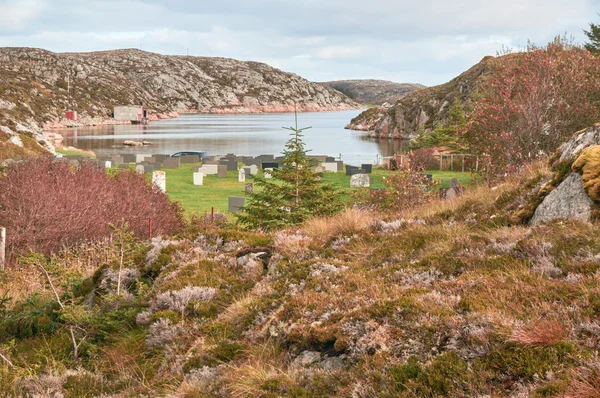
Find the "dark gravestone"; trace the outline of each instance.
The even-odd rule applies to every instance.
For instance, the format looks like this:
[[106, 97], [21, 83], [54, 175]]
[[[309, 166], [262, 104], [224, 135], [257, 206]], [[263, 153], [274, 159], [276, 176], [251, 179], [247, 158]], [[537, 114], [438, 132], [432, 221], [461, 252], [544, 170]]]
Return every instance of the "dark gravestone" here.
[[125, 154], [124, 153], [123, 158], [124, 163], [135, 163], [136, 161], [136, 155], [134, 154]]
[[233, 159], [228, 159], [227, 163], [226, 163], [228, 172], [229, 171], [235, 171], [237, 170], [237, 166], [238, 164], [237, 160]]
[[[354, 168], [354, 169], [347, 170], [347, 174], [347, 175], [351, 176], [359, 174], [366, 174], [364, 170], [358, 168]], [[350, 174], [348, 174], [349, 171]]]
[[276, 169], [280, 168], [279, 167], [279, 163], [271, 162], [265, 162], [261, 165], [263, 170], [267, 168]]
[[162, 166], [163, 165], [159, 162], [157, 162], [152, 165], [154, 169], [154, 171], [158, 171], [161, 170]]
[[148, 156], [150, 157], [146, 157], [143, 163], [147, 163], [149, 164], [157, 162], [156, 158], [152, 156]]
[[125, 163], [123, 164], [119, 164], [118, 167], [120, 169], [129, 169], [130, 167], [130, 165]]
[[183, 164], [191, 164], [200, 162], [200, 159], [198, 155], [186, 155], [180, 157], [180, 162]]
[[236, 213], [241, 212], [243, 207], [245, 203], [245, 198], [243, 197], [228, 197], [228, 208], [229, 212]]
[[244, 173], [245, 173], [245, 177], [248, 179], [250, 179], [251, 175], [252, 175], [251, 170], [253, 170], [249, 167], [243, 167]]
[[167, 169], [171, 168], [171, 169], [175, 168], [179, 168], [180, 164], [180, 159], [178, 158], [166, 158], [164, 161], [164, 168]]
[[202, 164], [205, 165], [219, 165], [220, 163], [219, 161], [211, 160], [206, 160], [206, 158], [205, 157], [202, 161]]
[[325, 162], [329, 163], [331, 162], [335, 162], [335, 158], [331, 157], [326, 157], [325, 160]]
[[157, 163], [158, 162], [164, 162], [165, 159], [171, 157], [168, 155], [159, 154], [155, 154], [151, 156], [154, 157]]
[[117, 166], [123, 163], [124, 161], [122, 156], [113, 156], [111, 159], [112, 164], [113, 166]]
[[342, 171], [344, 170], [344, 165], [343, 161], [336, 161], [336, 162], [338, 166], [337, 170], [339, 171], [337, 172]]
[[372, 173], [372, 169], [373, 165], [371, 164], [362, 164], [361, 167], [361, 169], [365, 171], [366, 174], [370, 174]]
[[346, 176], [351, 176], [358, 173], [354, 172], [359, 170], [359, 168], [355, 166], [346, 165]]
[[433, 175], [431, 174], [422, 174], [424, 173], [420, 174], [423, 179], [423, 181], [427, 183], [431, 183], [433, 178]]
[[154, 166], [152, 165], [144, 165], [144, 169], [145, 173], [153, 173], [154, 171]]
[[245, 193], [248, 194], [253, 194], [253, 183], [245, 183]]
[[228, 174], [228, 170], [227, 165], [218, 165], [218, 170], [217, 168], [218, 173], [217, 173], [219, 178], [227, 178]]

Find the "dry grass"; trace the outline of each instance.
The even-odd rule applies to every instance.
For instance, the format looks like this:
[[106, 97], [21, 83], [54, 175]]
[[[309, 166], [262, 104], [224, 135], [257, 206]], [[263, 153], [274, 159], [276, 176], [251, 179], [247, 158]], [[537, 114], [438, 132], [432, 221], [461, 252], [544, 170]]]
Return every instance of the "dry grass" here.
[[600, 398], [600, 364], [595, 364], [592, 369], [582, 370], [581, 372], [572, 383], [571, 386], [565, 395], [565, 398]]
[[342, 212], [332, 217], [314, 218], [306, 222], [302, 227], [302, 231], [313, 240], [324, 242], [329, 241], [331, 238], [341, 236], [349, 236], [369, 229], [373, 222], [374, 216], [371, 212], [355, 209], [347, 209]]
[[544, 347], [551, 346], [558, 343], [566, 341], [570, 335], [570, 330], [562, 323], [557, 320], [543, 320], [531, 323], [522, 328], [515, 330], [510, 338], [510, 341], [526, 346], [540, 346]]

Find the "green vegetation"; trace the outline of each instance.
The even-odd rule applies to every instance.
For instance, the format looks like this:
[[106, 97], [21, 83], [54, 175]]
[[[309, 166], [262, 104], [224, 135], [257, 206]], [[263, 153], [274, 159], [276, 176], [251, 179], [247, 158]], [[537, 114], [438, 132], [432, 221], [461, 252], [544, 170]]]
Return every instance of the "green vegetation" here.
[[584, 30], [584, 32], [587, 37], [589, 41], [585, 44], [585, 48], [589, 51], [596, 55], [600, 54], [600, 25], [592, 23], [589, 23], [590, 29], [588, 30]]

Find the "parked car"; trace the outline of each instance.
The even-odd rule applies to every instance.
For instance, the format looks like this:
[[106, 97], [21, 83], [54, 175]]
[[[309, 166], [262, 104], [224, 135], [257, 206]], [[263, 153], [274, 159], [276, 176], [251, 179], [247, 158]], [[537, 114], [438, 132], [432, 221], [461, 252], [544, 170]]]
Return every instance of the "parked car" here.
[[177, 152], [171, 155], [171, 157], [179, 157], [191, 155], [198, 155], [201, 161], [206, 157], [208, 156], [208, 153], [204, 151], [184, 151], [180, 152]]

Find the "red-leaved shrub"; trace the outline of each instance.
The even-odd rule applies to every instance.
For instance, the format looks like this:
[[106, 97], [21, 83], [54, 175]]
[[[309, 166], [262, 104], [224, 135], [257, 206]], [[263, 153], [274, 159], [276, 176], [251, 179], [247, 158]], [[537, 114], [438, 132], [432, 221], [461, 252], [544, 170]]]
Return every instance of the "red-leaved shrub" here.
[[0, 225], [7, 227], [7, 255], [12, 256], [32, 250], [46, 254], [87, 241], [97, 241], [108, 237], [112, 234], [111, 224], [118, 228], [125, 226], [138, 237], [171, 233], [177, 230], [182, 224], [182, 212], [178, 204], [170, 202], [166, 195], [152, 186], [143, 176], [130, 171], [124, 171], [111, 176], [92, 162], [83, 162], [76, 168], [67, 162], [44, 158], [31, 160], [11, 165], [0, 179]]

